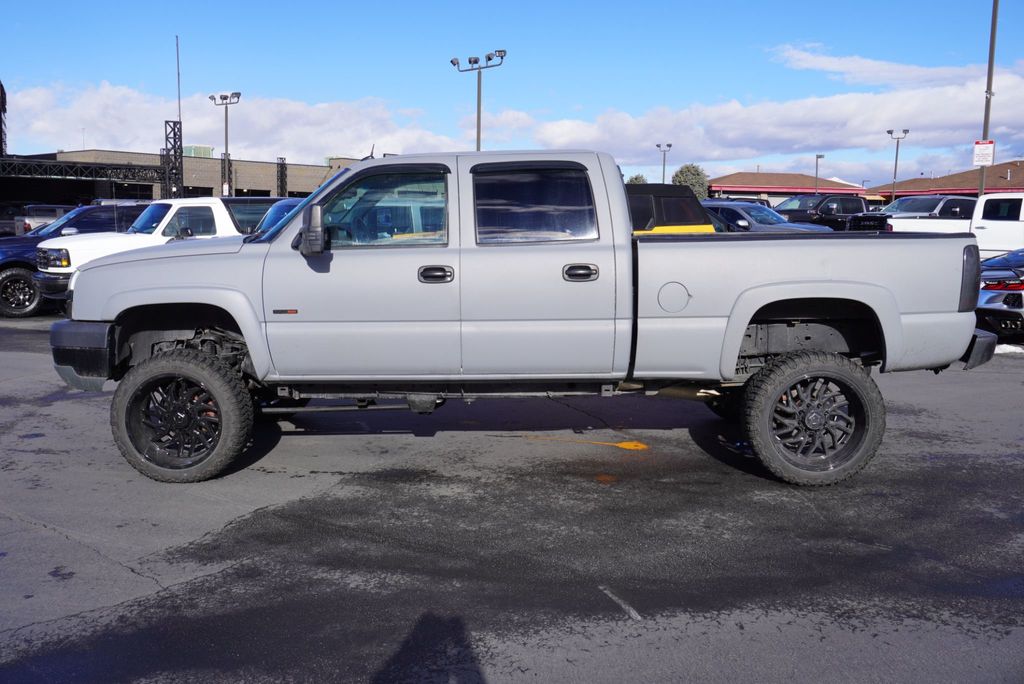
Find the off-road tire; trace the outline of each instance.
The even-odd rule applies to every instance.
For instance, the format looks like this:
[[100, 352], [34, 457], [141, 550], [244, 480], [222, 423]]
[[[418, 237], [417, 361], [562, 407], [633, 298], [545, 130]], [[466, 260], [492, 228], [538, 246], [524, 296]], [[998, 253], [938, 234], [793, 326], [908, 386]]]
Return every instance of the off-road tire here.
[[180, 349], [158, 354], [133, 367], [120, 382], [115, 391], [111, 407], [111, 425], [115, 443], [129, 464], [144, 475], [158, 481], [178, 483], [203, 481], [220, 475], [245, 449], [251, 437], [254, 414], [251, 397], [239, 374], [214, 357], [200, 351]]
[[862, 366], [839, 354], [808, 351], [779, 357], [764, 367], [748, 381], [744, 394], [744, 423], [752, 448], [765, 467], [782, 480], [796, 485], [821, 486], [836, 484], [859, 472], [875, 455], [885, 432], [885, 409], [883, 397], [867, 371]]
[[7, 317], [18, 318], [32, 316], [39, 312], [45, 301], [32, 278], [33, 270], [19, 267], [13, 267], [0, 271], [0, 315]]

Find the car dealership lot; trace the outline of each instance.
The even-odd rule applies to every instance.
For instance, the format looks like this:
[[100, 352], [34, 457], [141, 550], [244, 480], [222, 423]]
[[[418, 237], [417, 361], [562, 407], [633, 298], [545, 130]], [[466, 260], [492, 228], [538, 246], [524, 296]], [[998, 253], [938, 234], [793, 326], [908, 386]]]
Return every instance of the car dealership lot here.
[[824, 490], [796, 488], [772, 480], [728, 427], [702, 405], [672, 400], [585, 398], [451, 402], [430, 417], [401, 412], [313, 414], [258, 430], [248, 464], [220, 479], [195, 485], [162, 485], [138, 475], [116, 453], [108, 423], [109, 393], [71, 393], [50, 369], [46, 330], [53, 317], [0, 324], [0, 681], [67, 681], [243, 679], [275, 681], [287, 679], [406, 681], [744, 681], [787, 678], [801, 680], [1018, 681], [1024, 668], [1024, 454], [1020, 410], [1024, 354], [1002, 354], [975, 371], [881, 376], [890, 424], [878, 458], [852, 481]]

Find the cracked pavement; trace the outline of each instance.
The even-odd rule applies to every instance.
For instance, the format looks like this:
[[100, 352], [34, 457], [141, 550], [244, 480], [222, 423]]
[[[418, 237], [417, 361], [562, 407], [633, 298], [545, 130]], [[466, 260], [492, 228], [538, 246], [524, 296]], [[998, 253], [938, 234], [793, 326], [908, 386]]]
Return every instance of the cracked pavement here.
[[878, 380], [889, 410], [889, 428], [878, 458], [852, 481], [822, 491], [777, 483], [750, 457], [732, 430], [703, 406], [674, 400], [577, 398], [451, 402], [432, 416], [396, 413], [311, 414], [260, 428], [247, 462], [225, 477], [192, 486], [147, 481], [122, 461], [109, 436], [109, 392], [67, 392], [49, 366], [45, 318], [0, 325], [0, 681], [136, 681], [281, 680], [489, 682], [752, 681], [1019, 681], [1024, 674], [1024, 450], [1017, 412], [1024, 380], [1024, 354], [1004, 354], [976, 371], [887, 375]]

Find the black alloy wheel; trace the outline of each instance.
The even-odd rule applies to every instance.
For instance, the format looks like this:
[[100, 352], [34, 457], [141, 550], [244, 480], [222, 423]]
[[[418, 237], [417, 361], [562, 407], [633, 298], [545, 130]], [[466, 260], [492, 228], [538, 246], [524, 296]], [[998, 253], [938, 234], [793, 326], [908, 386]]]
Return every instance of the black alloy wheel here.
[[151, 479], [168, 482], [194, 482], [212, 478], [224, 471], [245, 449], [251, 435], [253, 420], [252, 400], [239, 374], [211, 355], [194, 350], [179, 349], [155, 355], [133, 367], [117, 386], [111, 406], [111, 424], [115, 442], [128, 463]]
[[885, 430], [885, 413], [884, 400], [867, 371], [858, 364], [838, 354], [819, 352], [801, 352], [776, 359], [749, 380], [745, 394], [745, 424], [755, 453], [770, 471], [787, 482], [805, 485], [829, 485], [842, 481], [862, 469], [876, 453]]
[[0, 272], [0, 314], [9, 317], [26, 317], [35, 314], [43, 305], [42, 295], [32, 279], [32, 271], [26, 268], [14, 267]]

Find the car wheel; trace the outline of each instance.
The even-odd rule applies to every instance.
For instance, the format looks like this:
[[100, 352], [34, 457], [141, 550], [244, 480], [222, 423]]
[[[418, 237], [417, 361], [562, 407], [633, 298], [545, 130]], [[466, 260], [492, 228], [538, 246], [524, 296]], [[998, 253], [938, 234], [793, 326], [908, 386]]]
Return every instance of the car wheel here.
[[762, 369], [749, 382], [745, 394], [744, 421], [754, 452], [770, 471], [783, 480], [794, 484], [818, 486], [835, 484], [860, 471], [875, 455], [885, 430], [885, 405], [880, 392], [864, 368], [841, 355], [821, 352], [802, 352], [779, 358]]
[[121, 381], [115, 391], [111, 407], [111, 422], [115, 443], [130, 465], [148, 477], [162, 482], [195, 482], [213, 478], [225, 470], [246, 448], [252, 432], [253, 410], [251, 397], [238, 374], [212, 356], [195, 350], [176, 350], [156, 355], [132, 368]]
[[43, 299], [39, 290], [32, 279], [32, 271], [25, 268], [16, 267], [0, 271], [0, 314], [9, 317], [26, 317], [36, 314], [42, 306]]

